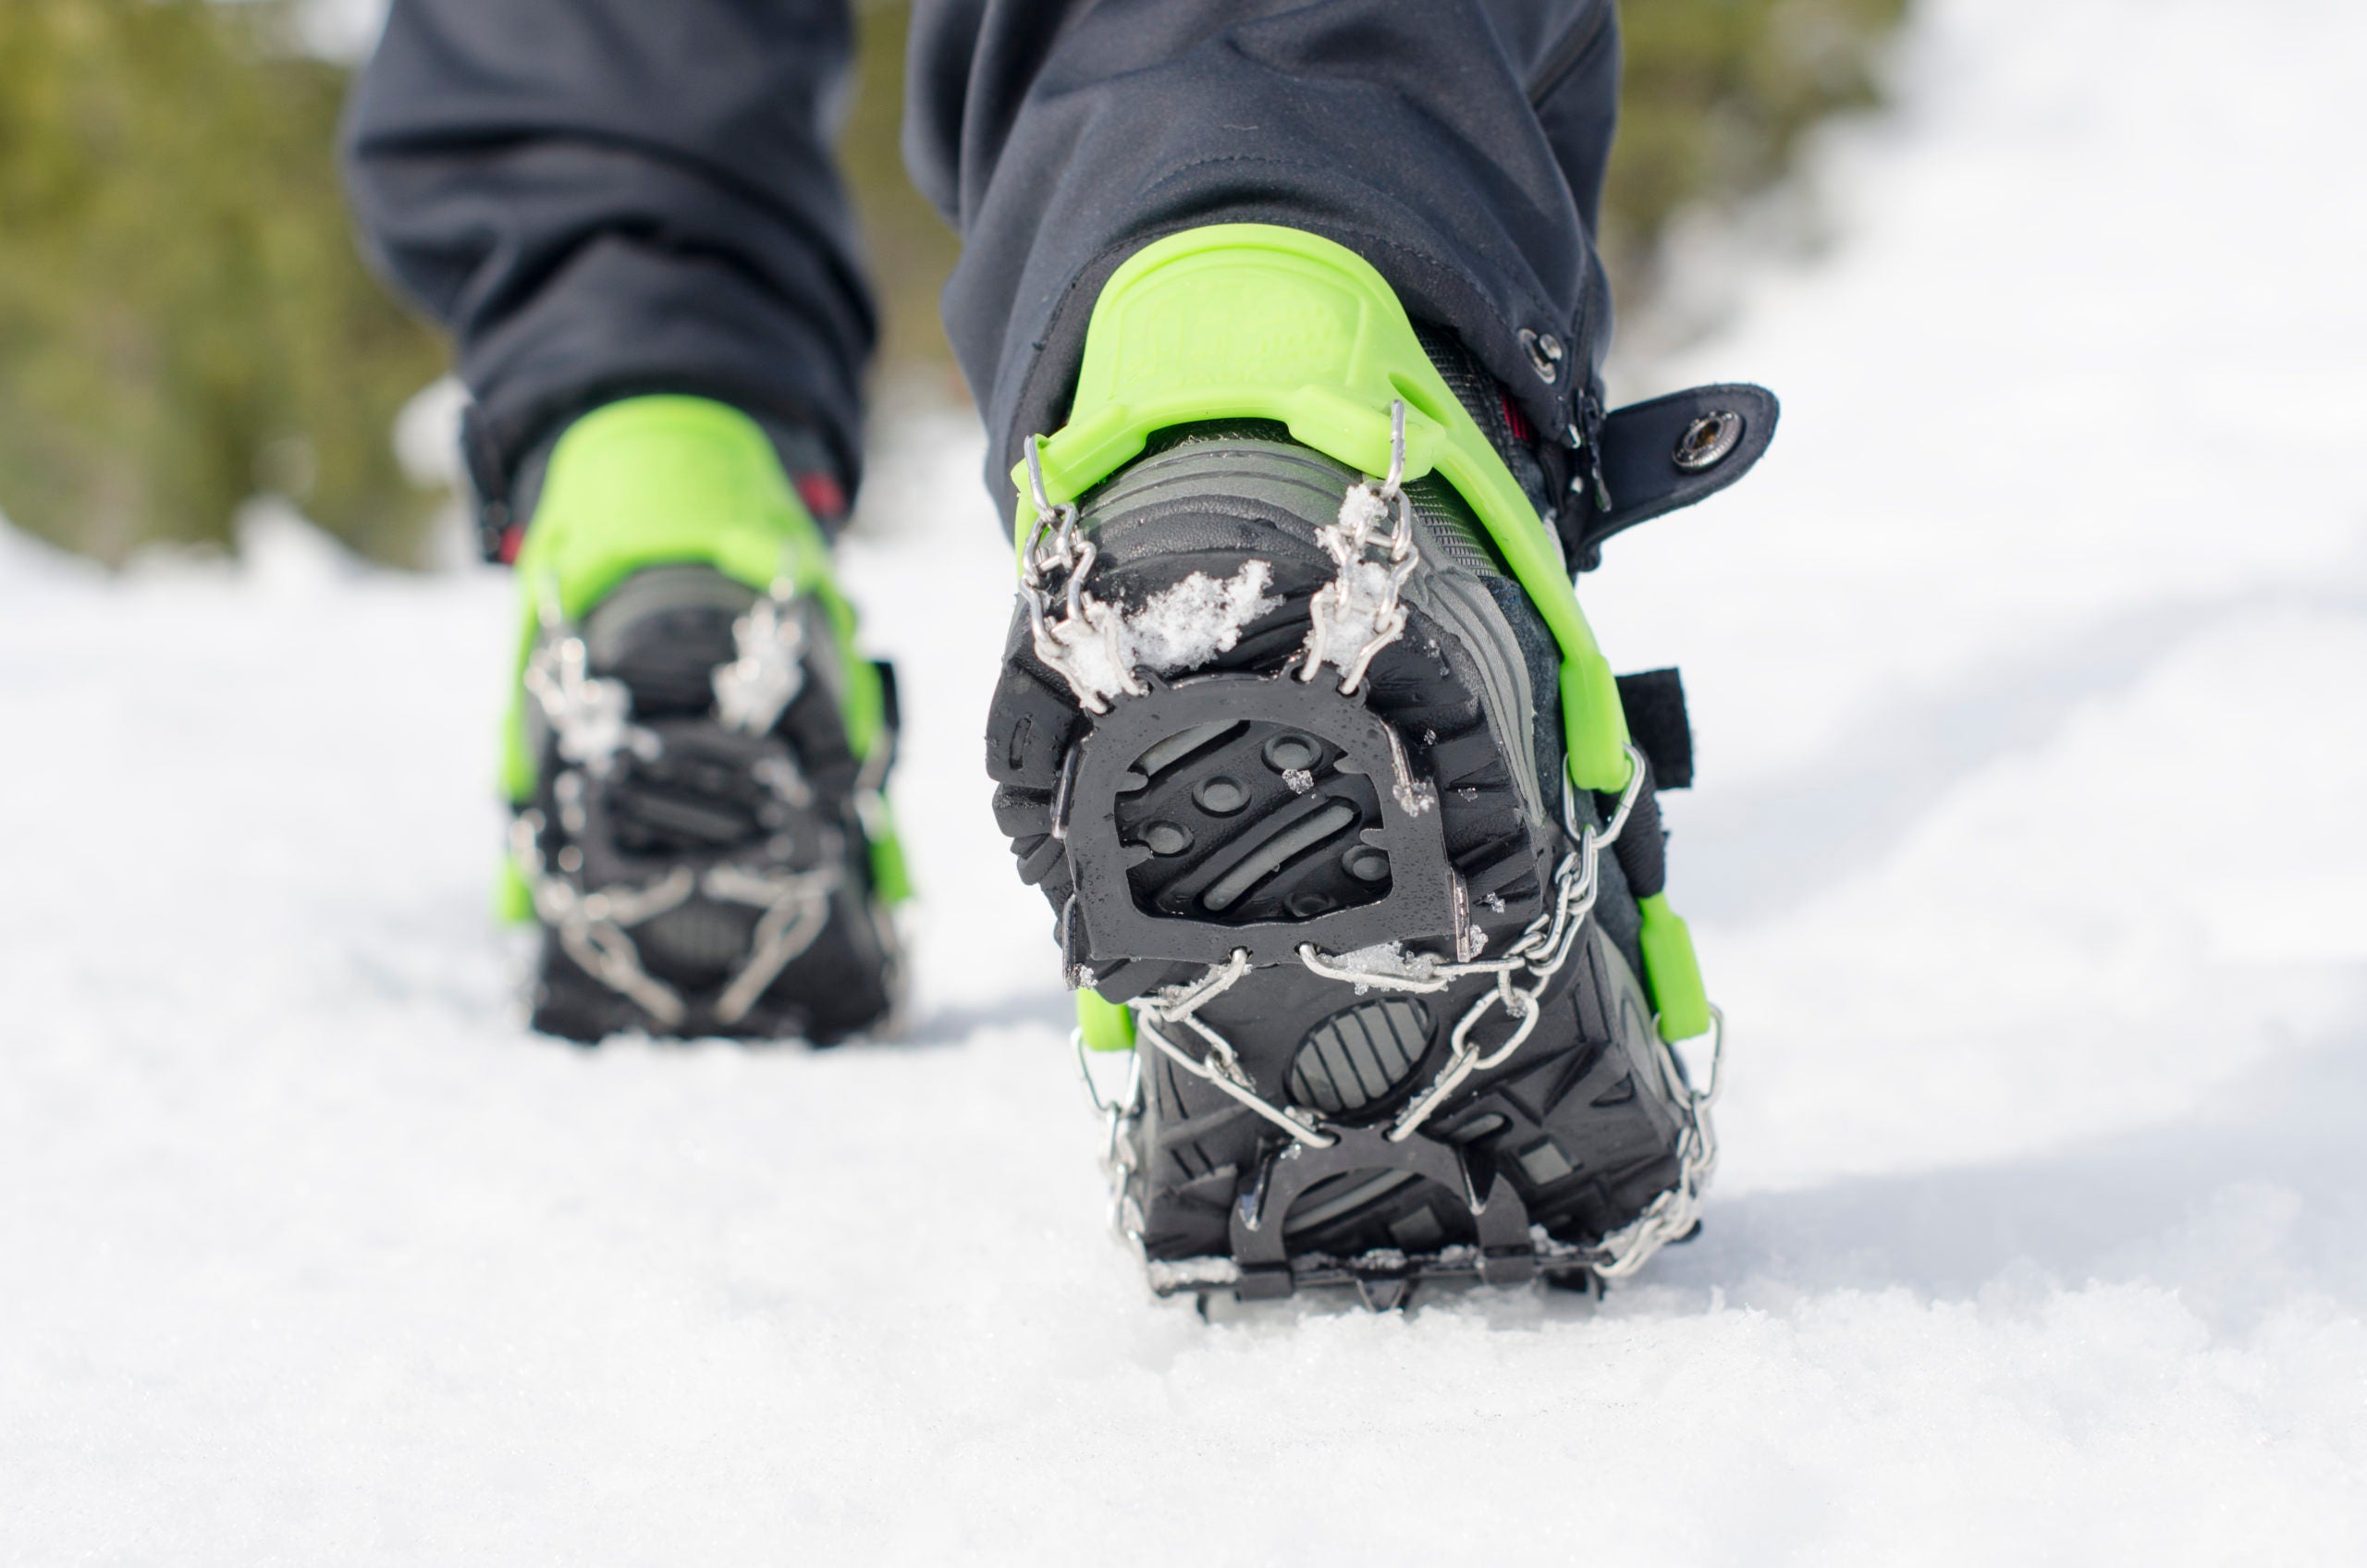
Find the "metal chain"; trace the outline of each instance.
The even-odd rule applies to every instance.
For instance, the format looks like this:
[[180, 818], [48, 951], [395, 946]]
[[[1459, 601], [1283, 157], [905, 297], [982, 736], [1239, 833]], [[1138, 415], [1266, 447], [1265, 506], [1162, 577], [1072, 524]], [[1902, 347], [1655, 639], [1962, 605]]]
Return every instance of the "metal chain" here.
[[686, 1005], [677, 990], [646, 973], [628, 928], [681, 905], [697, 888], [688, 867], [677, 866], [659, 880], [641, 889], [616, 884], [591, 891], [548, 871], [540, 851], [539, 838], [545, 823], [539, 811], [521, 811], [511, 822], [512, 854], [529, 888], [538, 919], [555, 934], [570, 958], [609, 987], [637, 1002], [659, 1025], [674, 1027], [687, 1015]]
[[778, 582], [770, 594], [759, 599], [732, 624], [736, 657], [716, 667], [710, 680], [718, 720], [725, 728], [751, 735], [767, 734], [803, 688], [807, 626], [792, 602], [791, 584]]
[[[1329, 1147], [1338, 1140], [1291, 1111], [1276, 1107], [1258, 1094], [1229, 1040], [1196, 1016], [1198, 1009], [1224, 993], [1249, 973], [1251, 967], [1246, 949], [1236, 949], [1224, 965], [1211, 967], [1199, 980], [1168, 987], [1135, 1006], [1137, 1032], [1184, 1069], [1208, 1083], [1307, 1146]], [[1180, 1024], [1194, 1030], [1207, 1044], [1207, 1056], [1195, 1059], [1164, 1032], [1164, 1026]]]
[[1701, 1196], [1716, 1169], [1718, 1148], [1711, 1110], [1723, 1086], [1724, 1023], [1722, 1011], [1712, 1006], [1708, 1082], [1698, 1088], [1690, 1084], [1672, 1046], [1659, 1038], [1657, 1017], [1653, 1030], [1669, 1094], [1683, 1109], [1685, 1123], [1679, 1145], [1680, 1178], [1675, 1185], [1657, 1195], [1635, 1220], [1602, 1238], [1591, 1251], [1588, 1268], [1604, 1280], [1631, 1276], [1663, 1245], [1686, 1238], [1699, 1224]]
[[[1499, 1067], [1525, 1044], [1541, 1012], [1541, 994], [1569, 960], [1600, 890], [1600, 854], [1625, 828], [1644, 779], [1642, 756], [1630, 745], [1630, 780], [1610, 821], [1600, 829], [1575, 822], [1575, 793], [1565, 782], [1562, 815], [1577, 846], [1557, 866], [1555, 907], [1535, 918], [1502, 956], [1484, 962], [1425, 964], [1418, 974], [1398, 974], [1346, 967], [1306, 943], [1297, 951], [1303, 965], [1320, 976], [1354, 986], [1434, 994], [1472, 974], [1493, 974], [1498, 983], [1468, 1006], [1450, 1035], [1450, 1057], [1431, 1084], [1403, 1110], [1388, 1135], [1392, 1142], [1408, 1139], [1472, 1073]], [[1673, 1046], [1660, 1037], [1657, 1016], [1651, 1029], [1669, 1097], [1680, 1108], [1679, 1177], [1632, 1221], [1572, 1256], [1603, 1280], [1632, 1276], [1659, 1248], [1689, 1233], [1699, 1222], [1701, 1195], [1716, 1169], [1718, 1146], [1710, 1111], [1723, 1087], [1724, 1015], [1712, 1007], [1707, 1083], [1693, 1086]], [[1337, 1136], [1258, 1096], [1229, 1041], [1196, 1016], [1198, 1009], [1231, 988], [1249, 972], [1246, 949], [1236, 949], [1225, 964], [1134, 1004], [1138, 1034], [1169, 1058], [1311, 1147], [1329, 1146]], [[1146, 1108], [1141, 1052], [1131, 1053], [1127, 1087], [1118, 1098], [1105, 1099], [1092, 1077], [1080, 1029], [1072, 1038], [1090, 1098], [1106, 1123], [1103, 1162], [1110, 1178], [1112, 1223], [1141, 1251], [1144, 1219], [1130, 1187], [1135, 1165], [1134, 1135]], [[1490, 1049], [1473, 1044], [1472, 1030], [1498, 1005], [1517, 1019], [1513, 1034]], [[1207, 1057], [1196, 1060], [1169, 1037], [1161, 1025], [1184, 1024], [1207, 1041]], [[1526, 987], [1514, 985], [1512, 975], [1524, 969], [1530, 978]]]
[[[1599, 893], [1600, 853], [1624, 831], [1649, 772], [1641, 752], [1631, 743], [1626, 748], [1631, 774], [1612, 818], [1602, 829], [1575, 821], [1575, 792], [1565, 778], [1561, 806], [1564, 828], [1575, 839], [1577, 848], [1564, 856], [1555, 871], [1556, 898], [1552, 909], [1537, 916], [1499, 959], [1441, 967], [1437, 977], [1441, 985], [1472, 974], [1493, 973], [1497, 983], [1470, 1004], [1451, 1031], [1449, 1059], [1431, 1084], [1404, 1107], [1387, 1136], [1394, 1143], [1409, 1138], [1473, 1072], [1501, 1066], [1527, 1040], [1541, 1011], [1541, 995], [1568, 961]], [[1472, 1033], [1490, 1011], [1499, 1006], [1517, 1021], [1510, 1036], [1490, 1050], [1480, 1049]], [[1515, 986], [1514, 972], [1526, 967], [1530, 980], [1525, 988]]]
[[[1351, 487], [1344, 496], [1335, 523], [1317, 530], [1317, 538], [1339, 569], [1337, 577], [1309, 599], [1310, 627], [1298, 673], [1300, 681], [1312, 683], [1323, 664], [1331, 662], [1343, 671], [1339, 690], [1343, 695], [1355, 693], [1373, 658], [1404, 632], [1408, 618], [1399, 595], [1417, 565], [1413, 508], [1403, 484], [1406, 455], [1406, 405], [1401, 398], [1392, 404], [1392, 449], [1388, 472], [1377, 488], [1367, 479]], [[1384, 518], [1392, 519], [1390, 533], [1377, 542], [1374, 532]], [[1381, 559], [1368, 558], [1377, 543], [1385, 547]]]
[[[1601, 831], [1575, 822], [1575, 794], [1564, 781], [1564, 824], [1579, 844], [1557, 867], [1555, 906], [1535, 918], [1502, 957], [1493, 960], [1425, 965], [1419, 975], [1396, 975], [1343, 967], [1307, 943], [1297, 949], [1302, 963], [1320, 977], [1362, 986], [1423, 993], [1438, 992], [1472, 974], [1493, 974], [1498, 985], [1477, 998], [1453, 1028], [1449, 1059], [1429, 1085], [1401, 1112], [1388, 1137], [1395, 1143], [1408, 1138], [1472, 1072], [1498, 1067], [1526, 1042], [1542, 1008], [1539, 997], [1569, 959], [1598, 891], [1600, 850], [1625, 828], [1646, 776], [1641, 753], [1629, 745], [1630, 778], [1612, 819]], [[1196, 1015], [1198, 1010], [1245, 977], [1250, 967], [1246, 949], [1237, 949], [1223, 965], [1212, 966], [1200, 979], [1168, 987], [1135, 1004], [1137, 1026], [1163, 1054], [1309, 1146], [1329, 1147], [1337, 1136], [1259, 1096], [1229, 1040]], [[1484, 1052], [1470, 1038], [1474, 1027], [1497, 1004], [1520, 1020], [1511, 1037]], [[1162, 1031], [1168, 1023], [1187, 1026], [1207, 1041], [1206, 1058], [1193, 1058]], [[1511, 975], [1525, 967], [1532, 977], [1526, 990], [1515, 987]]]
[[544, 823], [541, 813], [528, 809], [512, 819], [512, 855], [527, 883], [539, 919], [551, 929], [571, 958], [603, 983], [637, 1002], [660, 1024], [672, 1027], [688, 1016], [681, 993], [645, 971], [631, 930], [701, 894], [716, 901], [748, 905], [763, 911], [752, 934], [750, 953], [717, 998], [714, 1011], [719, 1022], [733, 1024], [744, 1016], [784, 967], [811, 946], [829, 922], [829, 900], [844, 879], [843, 868], [835, 853], [810, 872], [776, 872], [728, 863], [710, 865], [702, 876], [681, 864], [644, 888], [618, 883], [589, 890], [546, 868], [537, 843]]
[[[1430, 995], [1479, 974], [1497, 981], [1470, 1003], [1451, 1031], [1449, 1058], [1433, 1079], [1399, 1114], [1387, 1135], [1394, 1143], [1410, 1138], [1472, 1074], [1502, 1065], [1527, 1042], [1542, 1012], [1542, 994], [1569, 961], [1600, 892], [1600, 855], [1624, 831], [1648, 774], [1641, 752], [1629, 744], [1630, 778], [1609, 822], [1600, 828], [1576, 821], [1575, 791], [1564, 778], [1561, 816], [1574, 847], [1555, 867], [1555, 900], [1493, 960], [1441, 962], [1423, 955], [1411, 974], [1356, 968], [1306, 943], [1296, 950], [1302, 964], [1318, 977], [1366, 987]], [[1342, 669], [1341, 693], [1355, 694], [1376, 655], [1402, 634], [1409, 619], [1399, 595], [1417, 565], [1412, 502], [1405, 492], [1406, 405], [1392, 402], [1391, 463], [1379, 486], [1363, 480], [1345, 493], [1336, 522], [1316, 532], [1339, 574], [1309, 600], [1310, 627], [1296, 678], [1310, 683], [1326, 662]], [[1036, 514], [1021, 551], [1021, 590], [1037, 658], [1062, 675], [1088, 713], [1108, 712], [1103, 692], [1083, 662], [1098, 655], [1119, 692], [1138, 696], [1145, 691], [1124, 654], [1122, 617], [1083, 589], [1098, 550], [1082, 532], [1075, 504], [1052, 502], [1042, 472], [1039, 438], [1029, 439], [1024, 457]], [[1235, 949], [1225, 963], [1134, 1003], [1138, 1038], [1308, 1147], [1331, 1147], [1337, 1134], [1258, 1094], [1231, 1042], [1196, 1014], [1249, 972], [1247, 949]], [[1715, 1167], [1716, 1144], [1708, 1111], [1718, 1092], [1723, 1055], [1723, 1016], [1715, 1009], [1709, 1086], [1692, 1089], [1671, 1046], [1655, 1035], [1671, 1095], [1684, 1109], [1679, 1181], [1632, 1221], [1581, 1255], [1594, 1273], [1606, 1280], [1632, 1274], [1659, 1247], [1687, 1233], [1698, 1221], [1699, 1196]], [[1103, 1160], [1110, 1180], [1112, 1222], [1141, 1250], [1144, 1219], [1130, 1189], [1145, 1094], [1141, 1052], [1131, 1053], [1127, 1087], [1117, 1099], [1105, 1099], [1092, 1077], [1081, 1029], [1073, 1037], [1089, 1096], [1107, 1125]], [[1473, 1032], [1499, 1006], [1515, 1021], [1509, 1036], [1484, 1049]], [[1195, 1058], [1168, 1031], [1178, 1026], [1200, 1035], [1206, 1054]], [[1056, 579], [1065, 615], [1052, 617]], [[1386, 537], [1375, 537], [1384, 517], [1392, 524]]]
[[[806, 871], [790, 871], [730, 863], [711, 864], [701, 878], [701, 889], [709, 899], [761, 910], [746, 959], [717, 997], [714, 1010], [718, 1022], [733, 1025], [744, 1018], [784, 968], [810, 947], [829, 922], [831, 899], [844, 880], [844, 841], [835, 831], [825, 833], [818, 867]], [[717, 667], [711, 679], [717, 717], [726, 727], [751, 735], [768, 735], [803, 690], [807, 677], [808, 628], [798, 600], [791, 552], [784, 548], [780, 568], [768, 592], [733, 623], [736, 659]], [[751, 771], [757, 781], [781, 802], [793, 807], [810, 806], [815, 796], [791, 753], [761, 757]], [[877, 742], [877, 770], [868, 757], [855, 790], [858, 815], [868, 824], [884, 778], [888, 741]]]
[[1101, 1158], [1110, 1186], [1110, 1220], [1141, 1252], [1143, 1240], [1143, 1222], [1140, 1209], [1131, 1192], [1131, 1178], [1136, 1169], [1134, 1135], [1143, 1114], [1146, 1088], [1142, 1052], [1133, 1049], [1126, 1053], [1127, 1075], [1123, 1090], [1115, 1097], [1105, 1097], [1096, 1081], [1083, 1029], [1073, 1030], [1072, 1043], [1081, 1075], [1096, 1112], [1105, 1120], [1105, 1141]]
[[657, 735], [632, 721], [632, 693], [621, 680], [590, 676], [587, 646], [580, 635], [563, 631], [540, 638], [528, 662], [521, 680], [554, 735], [561, 758], [588, 767], [595, 776], [606, 776], [619, 751], [630, 750], [644, 760], [655, 760], [661, 749]]
[[[1106, 690], [1139, 696], [1148, 690], [1134, 672], [1126, 649], [1123, 617], [1115, 606], [1102, 603], [1085, 590], [1085, 582], [1098, 557], [1098, 547], [1080, 527], [1078, 508], [1072, 502], [1052, 503], [1041, 471], [1041, 436], [1030, 436], [1025, 445], [1025, 461], [1036, 514], [1021, 551], [1021, 596], [1028, 610], [1034, 652], [1041, 662], [1061, 675], [1088, 713], [1107, 713]], [[1053, 583], [1059, 578], [1064, 616], [1051, 619]]]
[[824, 864], [810, 872], [778, 872], [729, 864], [711, 865], [701, 879], [701, 888], [710, 899], [753, 906], [763, 911], [753, 932], [749, 956], [719, 995], [713, 1010], [720, 1023], [738, 1023], [789, 963], [809, 948], [828, 924], [830, 900], [843, 880], [843, 845], [826, 849]]
[[[679, 990], [647, 972], [631, 930], [685, 903], [694, 894], [760, 910], [748, 954], [717, 998], [714, 1013], [726, 1025], [742, 1020], [785, 967], [813, 944], [828, 923], [830, 900], [844, 880], [843, 843], [826, 843], [819, 866], [798, 873], [735, 863], [711, 864], [702, 874], [680, 864], [645, 887], [615, 882], [592, 890], [547, 866], [541, 852], [542, 813], [520, 812], [511, 824], [511, 854], [526, 882], [537, 916], [581, 968], [641, 1006], [660, 1027], [676, 1027], [689, 1015]], [[584, 640], [560, 622], [556, 594], [546, 587], [540, 613], [544, 632], [523, 679], [555, 733], [560, 756], [598, 777], [610, 771], [619, 750], [653, 762], [663, 751], [659, 736], [632, 721], [632, 694], [622, 680], [591, 677]], [[712, 679], [718, 719], [725, 727], [754, 734], [767, 733], [803, 685], [805, 628], [792, 603], [793, 588], [786, 574], [733, 625], [737, 659], [717, 667]], [[761, 757], [751, 772], [757, 782], [787, 806], [809, 807], [813, 791], [791, 755]], [[568, 830], [581, 831], [582, 775], [570, 772], [553, 781]], [[859, 807], [880, 790], [885, 746], [877, 766], [858, 782]]]
[[[1332, 557], [1339, 574], [1309, 600], [1310, 627], [1297, 678], [1310, 683], [1326, 662], [1341, 668], [1343, 695], [1357, 692], [1374, 656], [1402, 635], [1409, 619], [1399, 595], [1418, 564], [1413, 508], [1403, 484], [1406, 459], [1406, 404], [1400, 398], [1392, 404], [1392, 449], [1387, 472], [1378, 485], [1363, 480], [1345, 492], [1335, 523], [1317, 530], [1317, 540]], [[1074, 502], [1052, 502], [1042, 469], [1041, 437], [1031, 436], [1024, 445], [1024, 459], [1036, 516], [1020, 551], [1021, 597], [1028, 611], [1033, 650], [1041, 663], [1061, 675], [1087, 713], [1105, 714], [1110, 694], [1141, 695], [1148, 690], [1132, 668], [1122, 610], [1087, 593], [1084, 585], [1098, 557], [1098, 547], [1083, 530]], [[1391, 522], [1385, 536], [1378, 532], [1384, 518]]]

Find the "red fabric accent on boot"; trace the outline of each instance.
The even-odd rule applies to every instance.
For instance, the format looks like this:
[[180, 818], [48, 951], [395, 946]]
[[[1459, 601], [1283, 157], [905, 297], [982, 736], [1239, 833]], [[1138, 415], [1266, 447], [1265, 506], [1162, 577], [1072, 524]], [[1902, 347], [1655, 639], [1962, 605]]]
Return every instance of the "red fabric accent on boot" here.
[[1510, 434], [1514, 439], [1525, 444], [1533, 440], [1531, 429], [1524, 415], [1506, 392], [1499, 390], [1500, 404]]
[[844, 516], [849, 503], [843, 487], [834, 476], [819, 471], [810, 471], [796, 474], [794, 483], [801, 498], [818, 521], [837, 521]]

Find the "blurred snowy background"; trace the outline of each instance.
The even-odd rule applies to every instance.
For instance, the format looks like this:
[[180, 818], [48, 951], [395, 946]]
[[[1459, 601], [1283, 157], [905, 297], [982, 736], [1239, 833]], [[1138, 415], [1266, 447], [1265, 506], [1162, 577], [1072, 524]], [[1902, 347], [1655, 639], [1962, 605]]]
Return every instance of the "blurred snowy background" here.
[[497, 575], [373, 569], [280, 508], [251, 510], [242, 559], [134, 550], [114, 573], [0, 531], [0, 1562], [1398, 1562], [1433, 1555], [1686, 1563], [2341, 1562], [2367, 1550], [2367, 207], [2342, 158], [2367, 132], [2367, 11], [2347, 0], [1919, 0], [1885, 55], [1886, 107], [1806, 134], [1793, 178], [1748, 201], [1673, 211], [1619, 398], [1713, 376], [1763, 379], [1785, 398], [1784, 434], [1748, 485], [1617, 543], [1581, 592], [1615, 663], [1684, 665], [1701, 747], [1701, 786], [1670, 802], [1674, 884], [1735, 1035], [1707, 1230], [1607, 1300], [1439, 1292], [1386, 1318], [1318, 1302], [1219, 1316], [1153, 1301], [1108, 1234], [1041, 906], [1008, 874], [974, 755], [1009, 579], [959, 407], [897, 382], [847, 573], [910, 693], [901, 808], [922, 889], [913, 1037], [830, 1054], [621, 1044], [586, 1054], [525, 1035], [483, 905], [499, 827], [487, 790], [508, 599]]

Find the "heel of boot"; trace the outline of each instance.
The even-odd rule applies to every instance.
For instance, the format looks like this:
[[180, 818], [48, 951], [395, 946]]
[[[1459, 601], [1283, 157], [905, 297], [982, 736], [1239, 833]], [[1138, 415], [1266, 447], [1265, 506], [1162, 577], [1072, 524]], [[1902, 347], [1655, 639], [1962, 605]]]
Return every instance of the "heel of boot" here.
[[537, 790], [513, 824], [513, 853], [545, 931], [531, 1021], [537, 1030], [588, 1042], [622, 1031], [829, 1041], [881, 1027], [894, 1008], [898, 962], [860, 802], [880, 784], [849, 747], [826, 611], [810, 601], [766, 598], [705, 567], [668, 567], [629, 578], [584, 623], [538, 650], [527, 683], [537, 703]]

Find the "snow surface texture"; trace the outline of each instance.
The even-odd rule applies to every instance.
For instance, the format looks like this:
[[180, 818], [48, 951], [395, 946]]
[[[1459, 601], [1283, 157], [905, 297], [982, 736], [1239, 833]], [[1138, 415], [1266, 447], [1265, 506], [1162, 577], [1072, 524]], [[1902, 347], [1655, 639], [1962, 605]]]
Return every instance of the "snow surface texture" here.
[[239, 571], [159, 563], [116, 582], [0, 536], [0, 1560], [10, 1563], [738, 1562], [2336, 1562], [2367, 1547], [2367, 464], [2366, 211], [2344, 162], [2361, 138], [2367, 10], [2343, 0], [1935, 0], [1909, 41], [1902, 111], [1833, 145], [1821, 166], [1836, 242], [1814, 266], [1754, 278], [1738, 328], [1674, 371], [1764, 378], [1787, 402], [1775, 452], [1736, 494], [1615, 543], [1588, 602], [1621, 668], [1684, 661], [1702, 741], [1702, 789], [1671, 800], [1675, 885], [1735, 1035], [1707, 1231], [1599, 1306], [1543, 1293], [1432, 1293], [1402, 1317], [1314, 1303], [1218, 1315], [1147, 1301], [1136, 1267], [1110, 1240], [1041, 901], [1009, 875], [975, 756], [1010, 569], [973, 488], [976, 449], [941, 423], [899, 418], [848, 567], [877, 644], [901, 657], [912, 725], [899, 801], [919, 880], [917, 1023], [907, 1044], [825, 1054], [622, 1044], [592, 1054], [525, 1036], [481, 911], [500, 827], [486, 796], [509, 608], [498, 579], [372, 576], [283, 529]]

